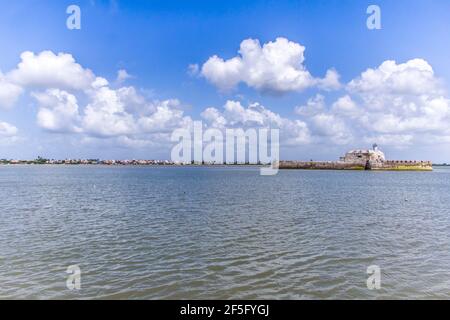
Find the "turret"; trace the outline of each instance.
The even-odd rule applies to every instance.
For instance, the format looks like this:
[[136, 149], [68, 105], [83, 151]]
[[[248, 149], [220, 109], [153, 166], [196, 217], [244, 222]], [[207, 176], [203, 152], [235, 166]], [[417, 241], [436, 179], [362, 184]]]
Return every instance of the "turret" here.
[[375, 142], [373, 145], [373, 149], [374, 151], [378, 151], [378, 146]]

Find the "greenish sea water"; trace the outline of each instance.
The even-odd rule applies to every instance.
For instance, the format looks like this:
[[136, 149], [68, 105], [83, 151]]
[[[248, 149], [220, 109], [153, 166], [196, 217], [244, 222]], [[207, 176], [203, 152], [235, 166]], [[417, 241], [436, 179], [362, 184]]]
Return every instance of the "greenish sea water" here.
[[[257, 167], [131, 167], [77, 166], [1, 166], [0, 172], [0, 298], [63, 299], [297, 299], [353, 299], [450, 298], [450, 169], [442, 167], [430, 172], [308, 171], [295, 170], [281, 171], [275, 176], [260, 176]], [[81, 290], [70, 290], [66, 287], [67, 267], [76, 264], [81, 268]], [[381, 268], [381, 289], [369, 290], [366, 285], [367, 267], [375, 264]]]

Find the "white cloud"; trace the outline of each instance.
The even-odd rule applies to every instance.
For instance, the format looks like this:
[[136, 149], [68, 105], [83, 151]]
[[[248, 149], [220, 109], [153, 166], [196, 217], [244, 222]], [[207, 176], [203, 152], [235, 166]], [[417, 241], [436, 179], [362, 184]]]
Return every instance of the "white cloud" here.
[[0, 137], [11, 137], [17, 135], [18, 131], [18, 129], [14, 126], [8, 123], [0, 121]]
[[[185, 116], [180, 103], [177, 99], [170, 99], [161, 101], [151, 100], [138, 93], [136, 89], [132, 86], [113, 89], [107, 79], [97, 76], [90, 70], [78, 64], [70, 54], [64, 53], [56, 54], [50, 51], [35, 53], [26, 51], [21, 56], [21, 61], [17, 67], [4, 75], [0, 72], [0, 107], [11, 107], [25, 90], [30, 90], [38, 108], [37, 115], [37, 123], [39, 127], [51, 132], [77, 134], [83, 135], [80, 140], [86, 143], [102, 141], [106, 143], [130, 146], [159, 145], [170, 140], [170, 133], [174, 128], [190, 126], [192, 122], [191, 117]], [[126, 70], [121, 69], [118, 73], [115, 84], [120, 84], [131, 77]], [[2, 122], [0, 127], [2, 136], [10, 133], [14, 128]]]
[[439, 79], [434, 76], [433, 69], [424, 59], [414, 59], [402, 64], [397, 64], [392, 61], [385, 61], [376, 69], [369, 69], [361, 74], [357, 79], [351, 81], [348, 86], [350, 91], [360, 98], [362, 108], [366, 111], [367, 129], [386, 134], [392, 133], [415, 134], [428, 132], [430, 133], [441, 134], [447, 131], [450, 118], [450, 100], [445, 96]]
[[84, 131], [91, 134], [105, 137], [132, 134], [137, 132], [135, 120], [132, 114], [126, 112], [124, 105], [118, 95], [116, 90], [111, 89], [108, 87], [102, 87], [97, 90], [91, 95], [89, 104], [85, 107], [82, 123]]
[[243, 107], [240, 102], [236, 101], [227, 101], [224, 107], [225, 110], [224, 115], [228, 123], [232, 126], [240, 125], [249, 126], [263, 126], [271, 122], [271, 114], [266, 114], [271, 111], [269, 111], [257, 104], [253, 104], [246, 108]]
[[349, 95], [344, 95], [346, 96], [339, 97], [337, 101], [333, 103], [332, 108], [333, 113], [351, 118], [356, 117], [361, 115], [361, 111], [356, 104]]
[[[324, 94], [316, 94], [303, 105], [295, 108], [296, 118], [288, 118], [270, 110], [259, 103], [244, 105], [238, 101], [228, 100], [222, 108], [207, 107], [201, 114], [208, 127], [221, 129], [234, 127], [239, 128], [279, 128], [282, 145], [294, 145], [317, 144], [326, 145], [347, 144], [358, 145], [377, 142], [383, 145], [403, 146], [450, 141], [450, 100], [443, 90], [442, 83], [434, 74], [432, 67], [425, 60], [415, 59], [399, 64], [393, 61], [385, 61], [379, 67], [368, 69], [347, 84], [345, 93], [327, 105]], [[84, 143], [102, 143], [127, 147], [154, 147], [169, 144], [171, 131], [177, 128], [191, 128], [193, 120], [183, 112], [183, 106], [177, 99], [153, 100], [132, 86], [112, 87], [107, 79], [96, 75], [76, 62], [70, 54], [45, 51], [37, 54], [26, 52], [22, 54], [22, 62], [13, 70], [0, 76], [0, 107], [11, 107], [25, 90], [31, 91], [37, 107], [37, 125], [48, 131], [62, 133], [77, 134]], [[202, 75], [223, 90], [232, 88], [242, 82], [258, 90], [276, 92], [298, 91], [313, 86], [323, 88], [339, 88], [339, 75], [331, 68], [323, 79], [313, 78], [304, 66], [304, 47], [283, 38], [262, 45], [256, 40], [249, 39], [242, 42], [238, 56], [226, 61], [216, 56], [209, 59], [201, 69]], [[17, 136], [17, 128], [4, 122], [0, 122], [0, 134], [3, 140], [13, 141]], [[125, 80], [128, 74], [119, 72], [120, 79]]]
[[424, 59], [414, 59], [398, 65], [396, 62], [391, 60], [385, 61], [376, 69], [368, 69], [357, 78], [351, 81], [348, 85], [349, 90], [352, 92], [374, 95], [380, 94], [405, 94], [409, 95], [432, 94], [443, 93], [439, 89], [439, 81], [435, 77], [432, 67]]
[[224, 127], [229, 128], [241, 128], [245, 129], [252, 128], [273, 128], [280, 129], [280, 139], [287, 145], [299, 145], [309, 143], [311, 139], [307, 124], [302, 121], [284, 118], [266, 108], [258, 103], [253, 103], [245, 107], [238, 101], [229, 100], [224, 104], [222, 112], [215, 108], [208, 108], [202, 113], [202, 117], [210, 128], [224, 129]]
[[28, 51], [21, 54], [21, 61], [16, 68], [7, 74], [8, 79], [14, 83], [23, 87], [40, 88], [56, 88], [70, 90], [79, 90], [88, 89], [95, 80], [95, 77], [91, 70], [84, 68], [76, 62], [72, 55], [65, 53], [54, 54], [52, 51], [44, 51], [38, 54]]
[[18, 135], [18, 130], [14, 125], [4, 122], [0, 121], [0, 146], [13, 146], [18, 144], [16, 143], [20, 143], [23, 139], [19, 136]]
[[207, 121], [211, 126], [212, 127], [221, 129], [226, 127], [227, 123], [228, 123], [226, 118], [222, 115], [220, 111], [215, 108], [211, 107], [206, 109], [201, 113], [201, 117]]
[[[163, 101], [150, 101], [138, 93], [134, 87], [123, 87], [116, 89], [112, 89], [107, 79], [97, 76], [90, 70], [81, 66], [70, 54], [64, 53], [55, 54], [50, 51], [44, 51], [40, 53], [24, 52], [21, 56], [21, 61], [17, 67], [4, 76], [0, 73], [0, 105], [11, 106], [24, 89], [33, 89], [32, 96], [36, 101], [38, 107], [37, 118], [37, 124], [42, 128], [49, 131], [61, 133], [78, 133], [88, 137], [114, 140], [123, 145], [143, 145], [142, 141], [147, 141], [155, 136], [159, 139], [164, 135], [168, 136], [170, 130], [177, 126], [190, 126], [191, 118], [184, 116], [178, 100], [171, 99]], [[119, 70], [116, 82], [119, 84], [131, 77], [126, 70]], [[85, 105], [81, 107], [79, 101], [86, 101]]]
[[178, 100], [172, 99], [161, 101], [147, 101], [144, 97], [139, 95], [133, 87], [122, 88], [115, 90], [108, 87], [103, 87], [94, 92], [90, 98], [90, 103], [85, 107], [82, 119], [83, 132], [98, 136], [108, 137], [121, 136], [126, 136], [130, 139], [139, 135], [152, 134], [164, 134], [168, 135], [173, 128], [189, 126], [191, 121], [190, 117], [184, 116], [184, 112], [180, 108], [180, 104]]
[[11, 82], [0, 72], [0, 108], [11, 108], [15, 104], [19, 97], [23, 92], [23, 89], [19, 86]]
[[372, 143], [376, 142], [380, 145], [387, 146], [392, 146], [396, 147], [403, 148], [413, 145], [414, 136], [412, 135], [387, 134], [383, 134], [385, 135], [374, 135], [366, 137], [363, 138], [363, 141], [368, 145], [372, 144]]
[[312, 138], [310, 130], [305, 122], [300, 120], [295, 120], [283, 119], [283, 124], [280, 130], [280, 137], [285, 139], [280, 142], [287, 146], [294, 146], [310, 144], [313, 138]]
[[200, 71], [200, 68], [198, 64], [189, 64], [187, 72], [189, 76], [194, 77], [198, 75]]
[[317, 85], [321, 89], [329, 91], [330, 90], [336, 90], [340, 88], [341, 87], [340, 80], [340, 76], [338, 72], [334, 69], [328, 69], [326, 73], [325, 78], [321, 79], [316, 79]]
[[116, 82], [120, 84], [124, 82], [128, 79], [129, 79], [133, 77], [124, 69], [119, 69], [117, 75]]
[[92, 89], [98, 89], [109, 85], [109, 82], [104, 78], [100, 77], [96, 77], [94, 81], [93, 81], [91, 85], [92, 85]]
[[142, 132], [148, 133], [157, 132], [164, 133], [168, 133], [176, 128], [181, 127], [186, 128], [190, 126], [192, 121], [190, 117], [184, 116], [184, 112], [178, 108], [181, 106], [179, 101], [175, 99], [171, 99], [160, 102], [156, 102], [153, 106], [153, 111], [150, 115], [144, 116], [139, 119], [138, 123]]
[[353, 140], [353, 136], [350, 130], [342, 119], [333, 114], [321, 113], [313, 116], [311, 120], [314, 134], [320, 136], [325, 137], [335, 144], [347, 144]]
[[241, 73], [243, 68], [243, 64], [240, 58], [233, 58], [229, 60], [225, 61], [221, 58], [215, 55], [209, 59], [202, 67], [202, 71], [201, 72], [204, 77], [218, 88], [223, 91], [228, 91], [234, 88], [241, 80]]
[[139, 94], [137, 90], [131, 86], [126, 87], [122, 87], [114, 91], [117, 93], [118, 99], [123, 103], [125, 111], [132, 114], [141, 115], [146, 114], [151, 111], [154, 111], [154, 107], [151, 101], [148, 101], [143, 95]]
[[81, 132], [79, 125], [80, 118], [78, 105], [76, 97], [68, 92], [57, 89], [49, 89], [44, 92], [36, 92], [32, 94], [39, 106], [39, 110], [37, 116], [37, 122], [39, 126], [49, 131], [62, 132]]
[[377, 142], [384, 145], [407, 146], [415, 143], [420, 144], [435, 143], [441, 139], [443, 142], [450, 133], [449, 123], [450, 119], [450, 99], [444, 95], [444, 91], [440, 80], [434, 76], [433, 69], [424, 59], [415, 59], [399, 65], [393, 61], [385, 61], [378, 68], [365, 70], [360, 76], [350, 81], [347, 87], [348, 94], [340, 97], [327, 109], [323, 96], [319, 95], [308, 100], [305, 106], [298, 107], [294, 110], [308, 124], [313, 136], [323, 136], [333, 143], [358, 143]]
[[265, 43], [262, 47], [257, 39], [247, 39], [243, 41], [240, 46], [239, 55], [230, 59], [226, 60], [215, 55], [209, 58], [202, 66], [201, 73], [206, 79], [223, 91], [227, 91], [232, 89], [242, 82], [253, 88], [262, 91], [277, 93], [281, 93], [293, 91], [300, 91], [313, 86], [317, 86], [324, 89], [334, 89], [339, 87], [339, 76], [335, 70], [328, 70], [325, 79], [317, 79], [313, 77], [303, 64], [305, 59], [304, 56], [305, 47], [299, 44], [280, 37], [274, 41]]
[[315, 97], [308, 99], [306, 105], [300, 106], [295, 107], [295, 113], [302, 116], [312, 116], [325, 111], [325, 98], [322, 94], [317, 94]]

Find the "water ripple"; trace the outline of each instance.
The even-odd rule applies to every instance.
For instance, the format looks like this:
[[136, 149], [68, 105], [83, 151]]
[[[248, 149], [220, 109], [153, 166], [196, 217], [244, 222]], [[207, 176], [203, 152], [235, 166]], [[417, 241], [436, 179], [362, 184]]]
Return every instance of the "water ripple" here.
[[[61, 299], [344, 299], [427, 299], [450, 298], [450, 169], [439, 169], [432, 173], [300, 171], [281, 171], [276, 177], [261, 177], [255, 168], [52, 167], [19, 166], [0, 168], [0, 192], [9, 196], [0, 198], [0, 298]], [[82, 288], [78, 292], [66, 289], [67, 269], [69, 265], [79, 265], [82, 271]], [[367, 290], [367, 267], [371, 265], [381, 266], [382, 286], [380, 290]]]

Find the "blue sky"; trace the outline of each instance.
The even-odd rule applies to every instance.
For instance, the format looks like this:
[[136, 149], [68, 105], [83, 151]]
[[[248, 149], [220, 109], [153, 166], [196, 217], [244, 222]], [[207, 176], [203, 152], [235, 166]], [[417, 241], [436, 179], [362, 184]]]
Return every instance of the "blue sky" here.
[[[280, 130], [291, 130], [296, 119], [305, 123], [309, 138], [300, 139], [286, 132], [286, 142], [281, 152], [283, 158], [314, 158], [333, 159], [349, 148], [369, 146], [375, 138], [390, 158], [414, 158], [450, 162], [450, 134], [443, 125], [449, 118], [445, 115], [425, 119], [430, 106], [444, 114], [449, 107], [450, 56], [450, 3], [446, 1], [163, 1], [20, 1], [3, 2], [0, 14], [0, 69], [8, 82], [19, 81], [24, 90], [13, 106], [0, 108], [0, 121], [17, 129], [4, 131], [4, 138], [0, 136], [1, 150], [0, 158], [33, 158], [38, 155], [61, 158], [71, 157], [130, 158], [169, 158], [170, 144], [154, 143], [171, 129], [176, 120], [169, 120], [167, 127], [142, 131], [96, 131], [80, 125], [74, 131], [64, 128], [70, 122], [65, 115], [63, 123], [51, 126], [37, 120], [41, 108], [52, 110], [53, 106], [44, 106], [33, 94], [52, 89], [23, 80], [9, 80], [9, 75], [21, 61], [21, 52], [30, 51], [37, 55], [44, 51], [70, 54], [79, 65], [108, 80], [111, 90], [132, 86], [153, 107], [170, 99], [179, 101], [167, 107], [180, 111], [174, 118], [186, 117], [200, 121], [206, 108], [215, 108], [233, 127], [239, 124], [235, 114], [223, 107], [229, 102], [239, 102], [247, 112], [250, 104], [257, 103], [282, 118], [287, 125]], [[339, 73], [341, 87], [324, 90], [314, 85], [287, 90], [264, 90], [244, 77], [232, 89], [224, 91], [212, 79], [216, 73], [205, 75], [201, 68], [214, 54], [226, 61], [239, 56], [238, 49], [245, 39], [258, 39], [261, 46], [280, 37], [305, 48], [303, 66], [314, 79], [323, 79], [328, 69]], [[415, 92], [400, 90], [380, 93], [380, 86], [372, 93], [362, 92], [363, 84], [351, 91], [346, 86], [369, 68], [378, 68], [384, 61], [395, 60], [397, 67], [414, 59], [421, 59], [431, 66], [439, 89], [430, 97], [423, 98], [425, 91]], [[365, 111], [357, 116], [332, 111], [333, 103], [348, 95], [358, 108]], [[368, 30], [366, 9], [371, 3], [381, 7], [382, 30]], [[81, 8], [81, 30], [66, 29], [66, 8], [73, 3]], [[306, 116], [299, 110], [318, 94], [324, 99], [324, 110]], [[66, 88], [58, 88], [76, 96], [80, 120], [92, 98], [85, 93], [72, 92]], [[125, 70], [131, 77], [119, 84], [116, 80], [118, 70]], [[394, 124], [386, 127], [372, 124], [382, 116]], [[196, 75], [189, 74], [188, 65], [197, 65], [199, 69]], [[418, 77], [413, 71], [410, 75], [410, 87], [414, 87]], [[386, 100], [373, 102], [372, 95], [385, 95]], [[345, 132], [339, 140], [333, 139], [340, 131]], [[381, 104], [375, 111], [367, 104]], [[422, 67], [412, 63], [407, 70]], [[398, 101], [397, 105], [389, 105], [388, 99]], [[425, 73], [424, 78], [437, 84]], [[406, 109], [415, 111], [407, 116]], [[273, 120], [264, 118], [265, 125]], [[251, 125], [242, 120], [242, 126]], [[417, 107], [407, 107], [417, 102]]]

